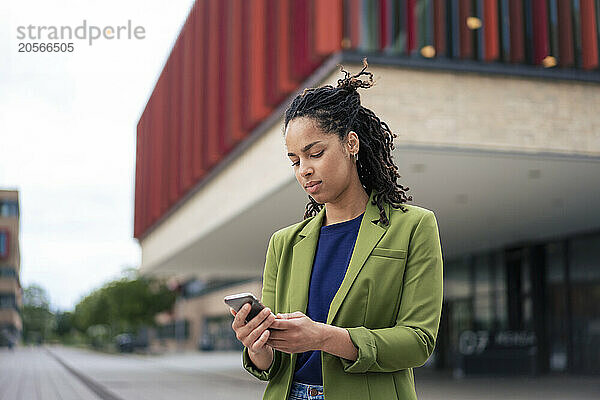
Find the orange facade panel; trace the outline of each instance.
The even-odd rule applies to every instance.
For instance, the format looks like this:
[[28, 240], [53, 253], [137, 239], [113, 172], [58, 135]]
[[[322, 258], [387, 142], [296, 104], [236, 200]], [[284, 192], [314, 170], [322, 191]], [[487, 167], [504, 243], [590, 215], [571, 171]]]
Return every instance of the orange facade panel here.
[[485, 0], [483, 13], [484, 13], [485, 28], [484, 32], [485, 50], [485, 55], [484, 59], [487, 61], [494, 61], [498, 59], [500, 55], [500, 47], [498, 11], [498, 0]]
[[207, 11], [208, 1], [197, 1], [192, 11], [193, 31], [194, 32], [192, 45], [194, 62], [193, 77], [193, 112], [192, 116], [193, 132], [192, 136], [193, 156], [193, 176], [195, 182], [199, 181], [206, 173], [206, 169], [204, 161], [205, 148], [204, 131], [204, 123], [206, 119], [206, 112], [205, 78], [207, 74], [207, 47], [205, 43], [208, 39], [208, 13]]
[[595, 69], [599, 67], [598, 44], [598, 35], [600, 35], [600, 31], [598, 31], [598, 25], [597, 16], [600, 17], [600, 10], [596, 10], [596, 7], [600, 7], [600, 1], [594, 4], [594, 0], [581, 0], [580, 5], [581, 26], [582, 68], [586, 70]]
[[180, 36], [182, 52], [182, 66], [181, 87], [182, 100], [181, 153], [181, 191], [184, 193], [191, 189], [194, 183], [193, 165], [194, 151], [193, 143], [194, 127], [194, 82], [195, 58], [193, 52], [193, 32], [194, 34], [193, 18], [194, 12], [192, 12], [188, 18]]
[[266, 23], [266, 13], [265, 0], [256, 0], [251, 2], [250, 7], [250, 21], [248, 41], [250, 45], [249, 58], [249, 87], [250, 91], [249, 98], [249, 125], [252, 130], [258, 123], [269, 115], [272, 109], [267, 106], [266, 86], [268, 82], [266, 71], [266, 31], [265, 27]]
[[291, 68], [292, 61], [289, 43], [290, 41], [290, 20], [291, 16], [290, 3], [291, 0], [279, 0], [278, 3], [277, 17], [278, 23], [277, 28], [277, 40], [276, 44], [277, 52], [277, 85], [283, 93], [290, 93], [298, 87], [299, 82], [292, 77]]
[[242, 21], [242, 0], [231, 0], [231, 6], [228, 10], [227, 32], [228, 36], [227, 57], [228, 61], [226, 65], [227, 70], [226, 75], [229, 82], [227, 89], [226, 113], [229, 123], [228, 127], [232, 145], [234, 146], [243, 140], [246, 136], [247, 132], [243, 129], [242, 124], [241, 89], [242, 79], [246, 79], [242, 74], [242, 44], [243, 40]]
[[320, 0], [315, 2], [315, 16], [314, 20], [315, 27], [314, 31], [315, 43], [315, 50], [318, 55], [328, 55], [341, 49], [341, 45], [343, 24], [342, 20], [343, 14], [341, 0]]

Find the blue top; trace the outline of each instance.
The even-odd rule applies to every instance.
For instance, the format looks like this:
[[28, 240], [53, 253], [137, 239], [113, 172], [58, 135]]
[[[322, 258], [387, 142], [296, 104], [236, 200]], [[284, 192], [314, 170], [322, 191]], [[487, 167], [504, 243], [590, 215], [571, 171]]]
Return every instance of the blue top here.
[[[344, 277], [352, 254], [364, 212], [352, 220], [321, 227], [311, 275], [306, 315], [314, 321], [326, 323], [328, 313], [331, 302], [338, 290]], [[295, 369], [294, 380], [307, 384], [322, 385], [321, 351], [310, 351], [298, 354]]]

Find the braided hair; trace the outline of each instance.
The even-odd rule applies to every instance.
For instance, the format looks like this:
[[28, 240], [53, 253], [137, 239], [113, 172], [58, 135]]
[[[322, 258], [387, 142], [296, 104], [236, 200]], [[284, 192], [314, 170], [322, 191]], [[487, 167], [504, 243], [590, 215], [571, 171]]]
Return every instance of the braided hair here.
[[[394, 148], [393, 139], [398, 136], [391, 132], [387, 124], [379, 119], [373, 112], [361, 105], [357, 88], [368, 88], [374, 85], [372, 73], [365, 71], [368, 65], [364, 57], [362, 70], [353, 76], [338, 64], [345, 76], [337, 81], [337, 86], [327, 85], [316, 88], [307, 88], [300, 94], [295, 97], [285, 112], [284, 131], [293, 119], [301, 117], [311, 118], [323, 132], [338, 134], [340, 141], [344, 142], [349, 132], [353, 131], [358, 135], [360, 143], [357, 165], [358, 176], [363, 187], [368, 193], [374, 188], [377, 192], [373, 200], [380, 212], [380, 221], [387, 226], [389, 221], [383, 208], [383, 201], [388, 202], [393, 208], [408, 211], [401, 204], [412, 200], [412, 196], [406, 196], [406, 191], [410, 189], [397, 183], [399, 176], [398, 169], [392, 160], [391, 152]], [[317, 202], [309, 195], [309, 202], [306, 206], [304, 219], [316, 215], [324, 205]], [[368, 82], [359, 78], [364, 75], [368, 77]]]

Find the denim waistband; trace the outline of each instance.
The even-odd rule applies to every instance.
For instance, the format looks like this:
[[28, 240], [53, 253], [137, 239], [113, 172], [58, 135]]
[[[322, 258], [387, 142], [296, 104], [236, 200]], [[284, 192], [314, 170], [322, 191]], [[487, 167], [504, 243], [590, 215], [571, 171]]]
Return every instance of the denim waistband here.
[[302, 383], [297, 381], [293, 381], [291, 389], [291, 398], [294, 399], [319, 400], [324, 399], [324, 389], [322, 385], [315, 385]]

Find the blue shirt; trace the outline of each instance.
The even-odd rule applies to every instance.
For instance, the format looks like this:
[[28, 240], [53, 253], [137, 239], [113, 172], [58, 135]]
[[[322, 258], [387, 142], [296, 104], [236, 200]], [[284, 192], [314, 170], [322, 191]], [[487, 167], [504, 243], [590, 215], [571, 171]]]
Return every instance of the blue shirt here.
[[[328, 313], [331, 302], [338, 290], [344, 277], [352, 254], [364, 212], [352, 220], [321, 227], [311, 275], [306, 315], [314, 321], [326, 323]], [[295, 367], [294, 380], [304, 383], [322, 385], [321, 351], [310, 351], [298, 354]]]

